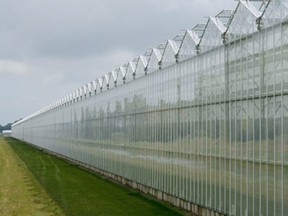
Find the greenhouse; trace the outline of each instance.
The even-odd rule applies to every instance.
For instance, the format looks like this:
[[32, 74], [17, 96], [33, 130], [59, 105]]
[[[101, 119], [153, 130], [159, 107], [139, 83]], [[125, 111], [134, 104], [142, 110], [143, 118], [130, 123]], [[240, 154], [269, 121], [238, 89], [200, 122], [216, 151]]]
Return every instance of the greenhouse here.
[[174, 204], [199, 214], [199, 208], [222, 215], [288, 215], [288, 0], [272, 0], [254, 1], [239, 0], [237, 7], [231, 10], [224, 10], [208, 18], [207, 23], [201, 23], [158, 46], [149, 50], [108, 73], [79, 88], [39, 111], [23, 119], [12, 126], [12, 136], [19, 139], [91, 167], [131, 181], [137, 185], [141, 185], [162, 193], [160, 199], [170, 196], [178, 200]]

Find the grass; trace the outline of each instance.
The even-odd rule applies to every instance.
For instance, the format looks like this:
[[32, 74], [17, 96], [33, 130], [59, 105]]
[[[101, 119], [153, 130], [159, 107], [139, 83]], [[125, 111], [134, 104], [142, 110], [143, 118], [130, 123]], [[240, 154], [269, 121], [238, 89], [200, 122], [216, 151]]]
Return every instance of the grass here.
[[135, 216], [140, 215], [146, 216], [155, 215], [168, 215], [183, 215], [184, 212], [166, 205], [162, 202], [151, 199], [133, 190], [115, 184], [95, 174], [83, 170], [76, 166], [48, 154], [42, 152], [12, 138], [5, 138], [6, 142], [8, 142], [14, 151], [25, 164], [34, 177], [42, 186], [57, 205], [61, 208], [65, 215], [78, 215], [88, 216], [97, 215], [107, 215], [112, 216], [131, 215]]
[[31, 172], [27, 169], [26, 165], [19, 158], [12, 149], [10, 145], [3, 139], [5, 138], [0, 137], [0, 215], [10, 216], [13, 215], [17, 216], [34, 215], [44, 216], [53, 215], [63, 215], [63, 213], [59, 206], [53, 201], [34, 177]]

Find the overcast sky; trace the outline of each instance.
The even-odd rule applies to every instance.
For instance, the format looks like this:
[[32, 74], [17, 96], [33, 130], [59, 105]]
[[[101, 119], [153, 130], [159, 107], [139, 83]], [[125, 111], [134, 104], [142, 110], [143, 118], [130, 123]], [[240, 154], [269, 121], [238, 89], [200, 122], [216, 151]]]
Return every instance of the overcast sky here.
[[215, 15], [223, 9], [234, 9], [237, 3], [233, 0], [90, 0], [0, 0], [0, 124], [4, 125], [17, 119], [22, 118], [40, 109], [77, 88], [93, 80], [132, 59], [137, 55], [142, 54], [150, 47], [156, 47], [167, 39], [171, 39], [182, 30], [192, 28], [197, 24], [205, 21], [205, 17]]

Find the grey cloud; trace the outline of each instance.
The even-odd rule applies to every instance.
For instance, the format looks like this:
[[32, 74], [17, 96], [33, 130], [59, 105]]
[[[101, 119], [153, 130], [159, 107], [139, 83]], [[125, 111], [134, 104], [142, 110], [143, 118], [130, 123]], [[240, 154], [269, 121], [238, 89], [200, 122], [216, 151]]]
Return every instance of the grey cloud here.
[[24, 63], [16, 61], [6, 60], [0, 60], [0, 74], [11, 73], [9, 74], [14, 74], [23, 75], [27, 73], [28, 73], [28, 66]]
[[[84, 1], [70, 0], [63, 0], [59, 2], [53, 1], [37, 1], [27, 0], [24, 5], [20, 3], [18, 9], [17, 4], [9, 3], [8, 8], [13, 12], [8, 14], [4, 12], [0, 17], [7, 15], [12, 27], [5, 27], [19, 37], [14, 39], [30, 45], [32, 54], [36, 56], [58, 56], [62, 58], [75, 58], [93, 54], [94, 53], [104, 53], [111, 50], [129, 47], [135, 50], [143, 52], [147, 46], [155, 46], [163, 40], [173, 36], [177, 34], [179, 29], [190, 28], [197, 24], [203, 15], [213, 15], [212, 10], [215, 10], [215, 3], [212, 8], [210, 1], [190, 1], [184, 0], [176, 1], [147, 1], [143, 0], [137, 1], [126, 0], [118, 1], [113, 0], [103, 1], [96, 1], [88, 0]], [[218, 2], [219, 11], [224, 6], [220, 3], [226, 1], [220, 0]], [[203, 14], [203, 10], [208, 11]]]
[[23, 117], [43, 107], [80, 86], [104, 74], [134, 57], [145, 52], [147, 48], [157, 46], [166, 39], [173, 38], [181, 29], [190, 28], [203, 21], [204, 16], [214, 15], [225, 8], [233, 8], [237, 2], [230, 0], [219, 0], [215, 1], [207, 0], [118, 0], [63, 0], [59, 1], [53, 0], [0, 0], [0, 93], [1, 100], [0, 113], [0, 123], [5, 124], [18, 118]]

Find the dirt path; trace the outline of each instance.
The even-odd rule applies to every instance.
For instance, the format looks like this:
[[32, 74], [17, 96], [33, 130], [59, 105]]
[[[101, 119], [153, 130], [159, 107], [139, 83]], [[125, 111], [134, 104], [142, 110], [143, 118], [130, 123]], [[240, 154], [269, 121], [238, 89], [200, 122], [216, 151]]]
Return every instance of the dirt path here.
[[3, 137], [0, 137], [0, 215], [7, 216], [19, 215], [24, 216], [34, 216], [63, 215], [61, 210], [52, 200], [47, 194], [41, 186], [34, 178], [26, 166], [18, 157], [4, 139]]

